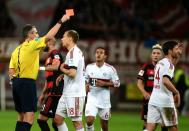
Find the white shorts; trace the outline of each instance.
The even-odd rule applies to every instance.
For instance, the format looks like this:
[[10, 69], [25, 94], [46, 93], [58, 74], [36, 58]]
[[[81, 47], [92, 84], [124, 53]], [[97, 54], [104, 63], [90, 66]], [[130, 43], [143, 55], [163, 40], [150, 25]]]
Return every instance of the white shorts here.
[[96, 117], [96, 116], [98, 112], [98, 116], [99, 115], [101, 119], [105, 120], [109, 120], [109, 119], [111, 116], [111, 109], [109, 108], [99, 108], [95, 106], [95, 105], [91, 103], [87, 103], [86, 105], [85, 112], [85, 116], [92, 116]]
[[85, 97], [64, 97], [62, 96], [59, 101], [56, 111], [56, 114], [61, 116], [65, 118], [67, 117], [71, 117], [72, 121], [82, 121], [83, 108], [84, 106], [85, 101]]
[[148, 107], [147, 119], [147, 123], [161, 123], [162, 125], [169, 126], [173, 126], [178, 124], [177, 112], [175, 107], [159, 107], [152, 105], [149, 104]]

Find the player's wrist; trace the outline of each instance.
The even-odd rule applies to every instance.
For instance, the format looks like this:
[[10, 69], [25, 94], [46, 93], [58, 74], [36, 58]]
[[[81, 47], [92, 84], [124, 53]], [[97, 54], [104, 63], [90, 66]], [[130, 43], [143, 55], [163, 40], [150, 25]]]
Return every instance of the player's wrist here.
[[61, 24], [65, 23], [63, 22], [65, 21], [61, 19], [56, 23]]
[[179, 91], [176, 91], [172, 94], [176, 95], [179, 95]]
[[60, 24], [63, 24], [63, 21], [61, 19], [56, 23]]

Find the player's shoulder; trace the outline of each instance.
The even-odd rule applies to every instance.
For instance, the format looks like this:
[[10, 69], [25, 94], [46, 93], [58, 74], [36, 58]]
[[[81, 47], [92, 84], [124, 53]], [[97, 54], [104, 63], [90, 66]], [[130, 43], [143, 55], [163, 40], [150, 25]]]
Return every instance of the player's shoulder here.
[[77, 46], [73, 46], [75, 47], [71, 49], [70, 54], [74, 54], [83, 55], [82, 50]]
[[148, 68], [154, 68], [154, 64], [153, 66], [152, 62], [149, 62], [145, 63], [142, 65], [140, 70], [144, 70]]
[[13, 50], [12, 55], [13, 55], [17, 52], [18, 52], [21, 46], [20, 44], [19, 46], [18, 46]]
[[164, 58], [162, 59], [157, 63], [163, 66], [166, 66], [171, 64], [169, 60], [166, 58]]
[[91, 67], [95, 66], [95, 62], [93, 63], [91, 63], [86, 66], [87, 67]]
[[113, 71], [116, 71], [116, 69], [114, 68], [115, 67], [107, 63], [104, 63], [104, 65], [107, 69], [108, 68]]

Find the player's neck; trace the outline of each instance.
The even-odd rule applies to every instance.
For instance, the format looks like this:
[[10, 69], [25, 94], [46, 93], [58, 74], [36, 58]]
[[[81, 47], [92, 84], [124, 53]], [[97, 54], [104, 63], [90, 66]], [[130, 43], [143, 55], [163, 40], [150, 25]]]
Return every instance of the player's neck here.
[[171, 62], [172, 64], [173, 62], [173, 57], [170, 55], [166, 55], [165, 58], [169, 59]]
[[28, 42], [32, 40], [33, 39], [27, 38], [26, 37], [25, 42]]
[[96, 65], [99, 67], [102, 67], [104, 65], [104, 61], [96, 61]]
[[154, 61], [153, 62], [152, 60], [152, 64], [155, 65], [158, 63]]
[[66, 48], [70, 51], [75, 45], [74, 43], [70, 43], [70, 45]]

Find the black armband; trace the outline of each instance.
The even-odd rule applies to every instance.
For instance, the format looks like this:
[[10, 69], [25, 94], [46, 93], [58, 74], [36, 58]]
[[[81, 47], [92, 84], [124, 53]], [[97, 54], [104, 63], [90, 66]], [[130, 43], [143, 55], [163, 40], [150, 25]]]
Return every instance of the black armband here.
[[61, 19], [56, 23], [60, 24], [64, 24], [63, 23], [61, 20]]

